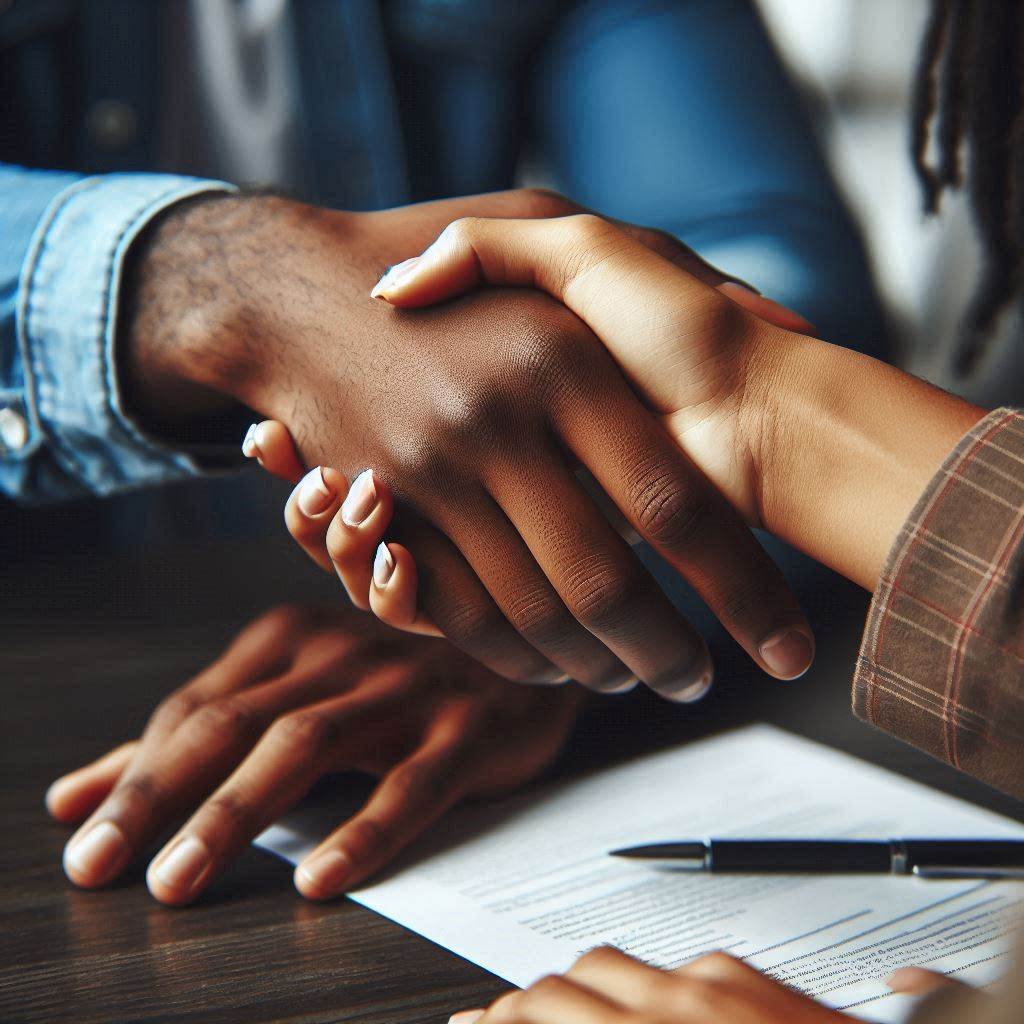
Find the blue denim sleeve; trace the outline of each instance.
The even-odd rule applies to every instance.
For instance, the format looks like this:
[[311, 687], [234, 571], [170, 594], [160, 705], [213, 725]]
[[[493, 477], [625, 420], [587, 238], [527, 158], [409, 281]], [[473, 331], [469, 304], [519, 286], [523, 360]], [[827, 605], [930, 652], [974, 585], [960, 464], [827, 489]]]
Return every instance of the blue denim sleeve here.
[[748, 0], [612, 0], [577, 5], [548, 43], [533, 104], [534, 118], [558, 188], [599, 212], [670, 231], [715, 264], [806, 316], [824, 338], [884, 357], [885, 329], [862, 242], [831, 178], [801, 98], [772, 45], [753, 3]]
[[172, 204], [204, 192], [230, 190], [232, 186], [218, 182], [161, 174], [121, 174], [92, 177], [0, 165], [0, 491], [19, 501], [34, 502], [113, 493], [200, 473], [196, 459], [150, 439], [125, 415], [120, 398], [114, 355], [115, 332], [122, 267], [127, 249], [147, 223]]

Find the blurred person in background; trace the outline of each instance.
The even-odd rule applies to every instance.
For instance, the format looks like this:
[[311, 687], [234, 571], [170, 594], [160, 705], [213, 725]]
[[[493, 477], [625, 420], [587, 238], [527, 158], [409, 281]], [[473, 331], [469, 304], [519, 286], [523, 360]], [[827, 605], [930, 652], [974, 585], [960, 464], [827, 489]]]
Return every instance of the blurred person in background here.
[[[552, 216], [579, 209], [555, 196], [525, 191], [417, 207], [422, 200], [506, 188], [526, 172], [613, 216], [646, 223], [683, 239], [812, 320], [825, 335], [882, 354], [884, 333], [862, 246], [825, 167], [799, 99], [750, 2], [425, 2], [289, 4], [275, 0], [203, 0], [195, 3], [15, 2], [0, 12], [0, 355], [0, 489], [22, 502], [116, 496], [135, 488], [198, 478], [235, 463], [237, 429], [252, 413], [301, 412], [289, 425], [299, 435], [320, 439], [313, 384], [331, 364], [333, 390], [346, 401], [339, 441], [355, 465], [375, 461], [358, 445], [390, 430], [382, 416], [417, 411], [425, 430], [451, 425], [443, 388], [415, 384], [402, 394], [401, 360], [435, 365], [365, 297], [381, 266], [420, 249], [446, 222], [461, 215]], [[125, 771], [126, 756], [107, 763], [86, 799], [50, 803], [64, 818], [81, 819], [119, 778], [113, 797], [126, 812], [148, 805], [149, 816], [79, 835], [66, 864], [79, 884], [104, 884], [144, 850], [166, 815], [179, 813], [216, 788], [268, 727], [353, 682], [328, 658], [299, 673], [303, 685], [266, 689], [257, 729], [239, 710], [242, 692], [303, 661], [305, 649], [326, 646], [324, 621], [293, 611], [259, 623], [156, 717], [143, 745], [145, 770]], [[494, 294], [416, 336], [458, 354], [491, 339], [578, 331], [549, 299]], [[481, 638], [470, 627], [496, 610], [468, 575], [463, 588], [438, 587], [450, 610], [445, 629], [469, 650], [494, 664], [503, 642], [539, 672], [549, 670], [505, 623]], [[187, 743], [213, 729], [227, 744], [162, 807], [146, 804], [155, 776], [151, 758], [174, 734]], [[720, 574], [722, 604], [730, 604], [728, 588], [760, 573], [778, 599], [753, 602], [758, 613], [803, 623], [791, 599], [738, 531], [743, 567]], [[179, 502], [193, 520], [238, 519], [242, 496], [222, 490], [215, 504], [193, 488]], [[115, 534], [120, 542], [147, 520], [165, 536], [169, 523], [134, 504]], [[657, 617], [668, 637], [693, 634], [660, 603]], [[241, 381], [266, 389], [269, 405], [228, 394]], [[530, 694], [493, 699], [574, 705], [575, 697]], [[295, 200], [237, 191], [238, 184], [286, 190]], [[293, 329], [311, 311], [332, 326], [305, 333]], [[340, 616], [328, 621], [341, 648], [354, 628]], [[796, 665], [771, 670], [794, 675], [811, 656], [803, 631]], [[549, 716], [557, 739], [567, 734], [572, 714]], [[403, 842], [427, 821], [410, 815]], [[704, 668], [698, 678], [673, 681], [706, 689]], [[646, 232], [648, 243], [665, 248], [667, 236]], [[356, 866], [365, 871], [380, 862], [379, 851]], [[755, 636], [747, 648], [767, 668]], [[18, 530], [5, 530], [3, 544], [18, 543]], [[456, 731], [456, 743], [470, 744], [471, 730]], [[295, 263], [314, 255], [317, 273]], [[339, 457], [338, 446], [306, 458]]]

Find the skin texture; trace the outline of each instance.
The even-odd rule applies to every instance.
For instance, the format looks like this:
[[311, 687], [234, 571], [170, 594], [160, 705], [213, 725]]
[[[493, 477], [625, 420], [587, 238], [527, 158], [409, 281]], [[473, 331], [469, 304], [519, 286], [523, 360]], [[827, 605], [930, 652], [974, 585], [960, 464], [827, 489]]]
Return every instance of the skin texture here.
[[[599, 947], [581, 956], [565, 975], [546, 976], [525, 990], [512, 992], [499, 998], [488, 1009], [462, 1011], [452, 1016], [450, 1024], [683, 1024], [841, 1024], [856, 1019], [826, 1007], [782, 985], [732, 956], [719, 952], [706, 955], [672, 972], [655, 969], [611, 947]], [[952, 986], [964, 988], [946, 977], [911, 967], [892, 976], [893, 990], [921, 994]]]
[[[150, 864], [146, 879], [154, 897], [171, 905], [195, 900], [261, 830], [292, 807], [322, 775], [349, 770], [364, 771], [381, 779], [365, 807], [339, 826], [296, 870], [295, 883], [302, 895], [316, 899], [332, 898], [376, 872], [452, 805], [463, 799], [504, 793], [535, 777], [549, 765], [568, 736], [582, 699], [577, 687], [514, 687], [441, 641], [402, 636], [355, 612], [288, 607], [273, 610], [246, 627], [218, 660], [159, 705], [140, 738], [56, 781], [47, 794], [47, 807], [58, 821], [81, 825], [65, 850], [65, 869], [72, 882], [90, 888], [109, 883], [171, 827], [180, 826]], [[183, 878], [175, 882], [161, 869], [185, 846], [176, 859]], [[88, 839], [98, 827], [101, 840]]]
[[563, 301], [594, 330], [633, 385], [660, 414], [670, 435], [752, 524], [762, 526], [869, 589], [873, 588], [891, 543], [915, 501], [954, 444], [984, 414], [981, 409], [886, 364], [792, 330], [765, 309], [741, 308], [722, 297], [732, 285], [717, 288], [640, 245], [608, 222], [584, 214], [556, 221], [466, 219], [450, 225], [420, 259], [378, 283], [373, 292], [398, 307], [412, 308], [449, 298], [481, 284], [532, 285]]
[[711, 953], [675, 971], [660, 971], [609, 947], [600, 947], [582, 956], [565, 975], [546, 976], [525, 990], [502, 996], [485, 1011], [464, 1011], [452, 1017], [452, 1024], [565, 1024], [703, 1024], [711, 1020], [725, 1024], [837, 1024], [853, 1020], [787, 988], [724, 953]]
[[[124, 350], [124, 375], [133, 408], [142, 419], [181, 433], [192, 414], [227, 415], [221, 395], [283, 422], [294, 435], [304, 465], [331, 465], [350, 479], [370, 465], [397, 500], [393, 536], [416, 555], [422, 608], [452, 642], [511, 680], [550, 680], [568, 675], [595, 688], [619, 689], [637, 677], [673, 699], [695, 699], [710, 684], [711, 664], [705, 644], [676, 611], [573, 474], [578, 463], [587, 468], [632, 526], [691, 582], [751, 656], [770, 669], [760, 652], [766, 638], [808, 627], [780, 574], [722, 496], [677, 448], [590, 331], [567, 308], [534, 291], [480, 291], [440, 307], [402, 314], [369, 298], [369, 288], [386, 262], [423, 248], [452, 217], [479, 210], [512, 217], [573, 211], [565, 200], [528, 191], [361, 215], [341, 214], [267, 197], [216, 197], [173, 211], [146, 241], [133, 274]], [[630, 228], [644, 248], [683, 250], [663, 236]]]

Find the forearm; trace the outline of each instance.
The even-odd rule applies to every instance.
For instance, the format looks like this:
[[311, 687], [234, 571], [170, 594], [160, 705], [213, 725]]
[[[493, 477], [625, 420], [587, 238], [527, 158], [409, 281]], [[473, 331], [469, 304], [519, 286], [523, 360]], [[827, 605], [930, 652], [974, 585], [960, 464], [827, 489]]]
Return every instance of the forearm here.
[[957, 441], [985, 414], [983, 410], [882, 362], [814, 339], [781, 332], [771, 334], [752, 370], [757, 406], [762, 412], [756, 445], [761, 518], [766, 528], [864, 587], [874, 589], [888, 552], [916, 501]]

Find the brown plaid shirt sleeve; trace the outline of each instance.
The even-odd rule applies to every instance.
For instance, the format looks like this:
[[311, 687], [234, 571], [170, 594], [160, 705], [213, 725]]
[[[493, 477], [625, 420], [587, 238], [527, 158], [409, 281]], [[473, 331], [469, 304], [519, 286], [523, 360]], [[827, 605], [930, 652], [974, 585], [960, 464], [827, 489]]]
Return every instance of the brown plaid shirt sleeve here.
[[1024, 799], [1024, 412], [1001, 408], [986, 416], [959, 442], [916, 505], [889, 554], [871, 606], [854, 679], [853, 706], [857, 716], [1008, 793]]

